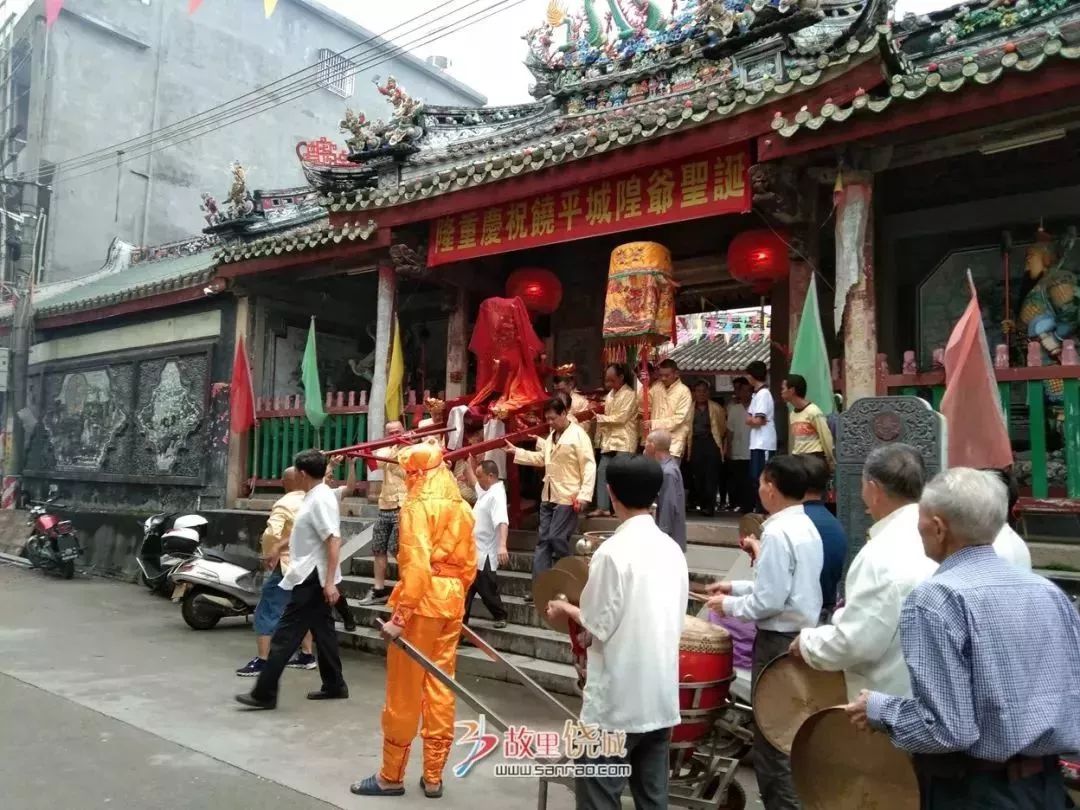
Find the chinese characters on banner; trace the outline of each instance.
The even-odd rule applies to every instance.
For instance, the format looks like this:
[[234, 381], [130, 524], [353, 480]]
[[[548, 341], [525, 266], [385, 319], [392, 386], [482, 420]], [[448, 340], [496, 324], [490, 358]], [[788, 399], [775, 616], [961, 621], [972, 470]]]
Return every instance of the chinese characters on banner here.
[[751, 209], [751, 195], [748, 181], [749, 153], [744, 144], [593, 182], [584, 186], [535, 195], [526, 199], [440, 218], [431, 225], [428, 266], [640, 228], [730, 213], [745, 213]]

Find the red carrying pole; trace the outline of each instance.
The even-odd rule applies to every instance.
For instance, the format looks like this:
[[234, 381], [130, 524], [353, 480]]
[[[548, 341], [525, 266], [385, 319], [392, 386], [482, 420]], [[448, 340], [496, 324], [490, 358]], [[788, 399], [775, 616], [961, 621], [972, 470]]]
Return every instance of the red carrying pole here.
[[422, 430], [411, 431], [382, 439], [324, 452], [327, 456], [342, 455], [349, 457], [362, 457], [366, 451], [370, 451], [399, 444], [411, 444], [416, 440], [431, 436], [446, 434], [450, 432], [450, 428], [426, 428]]
[[[507, 434], [501, 437], [470, 445], [449, 452], [444, 455], [444, 461], [453, 461], [493, 450], [504, 449], [507, 442], [537, 436], [547, 432], [551, 429], [545, 422], [534, 426]], [[594, 410], [588, 409], [575, 415], [579, 421], [587, 421], [595, 415]]]

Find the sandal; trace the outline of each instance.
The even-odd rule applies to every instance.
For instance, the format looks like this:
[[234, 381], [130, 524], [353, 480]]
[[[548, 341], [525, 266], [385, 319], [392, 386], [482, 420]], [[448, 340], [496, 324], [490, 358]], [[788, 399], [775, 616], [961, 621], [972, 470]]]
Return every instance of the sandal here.
[[443, 793], [443, 784], [440, 782], [437, 787], [433, 789], [429, 789], [422, 776], [420, 779], [420, 786], [424, 793], [425, 797], [432, 799], [442, 798]]
[[406, 793], [404, 787], [390, 788], [385, 788], [381, 787], [375, 775], [372, 775], [350, 786], [351, 793], [361, 796], [402, 796]]

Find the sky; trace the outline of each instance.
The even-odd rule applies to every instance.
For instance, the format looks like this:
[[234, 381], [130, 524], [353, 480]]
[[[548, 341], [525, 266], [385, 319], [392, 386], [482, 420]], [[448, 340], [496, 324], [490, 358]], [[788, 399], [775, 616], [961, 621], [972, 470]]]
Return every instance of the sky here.
[[[389, 32], [388, 37], [407, 47], [422, 58], [432, 55], [447, 56], [452, 62], [450, 74], [486, 95], [490, 105], [525, 103], [533, 100], [527, 91], [533, 78], [523, 63], [528, 49], [521, 36], [539, 24], [545, 15], [549, 0], [442, 0], [394, 0], [385, 3], [368, 0], [320, 0], [326, 5], [378, 33]], [[951, 0], [896, 0], [896, 13], [898, 17], [908, 12], [923, 13], [955, 5]], [[493, 15], [450, 34], [440, 37], [443, 26], [453, 28], [489, 14]], [[448, 22], [444, 23], [429, 15], [416, 22], [407, 21], [437, 7]], [[571, 10], [580, 8], [580, 0], [564, 0], [564, 5]], [[430, 37], [439, 37], [428, 43]]]
[[[318, 0], [329, 7], [377, 33], [384, 33], [422, 58], [432, 55], [447, 56], [452, 62], [450, 74], [486, 95], [490, 105], [525, 103], [533, 100], [528, 91], [533, 79], [523, 63], [528, 49], [521, 36], [544, 20], [549, 0], [391, 0], [387, 2], [372, 0]], [[922, 13], [954, 5], [953, 0], [896, 0], [896, 13], [899, 17], [908, 12]], [[32, 0], [0, 0], [0, 18], [12, 12], [21, 13]], [[582, 0], [562, 0], [562, 4], [573, 12], [580, 9]], [[460, 27], [459, 31], [442, 36], [442, 29]], [[156, 0], [160, 2], [186, 3], [188, 0]], [[422, 14], [419, 21], [409, 22]], [[473, 19], [487, 17], [474, 23]]]

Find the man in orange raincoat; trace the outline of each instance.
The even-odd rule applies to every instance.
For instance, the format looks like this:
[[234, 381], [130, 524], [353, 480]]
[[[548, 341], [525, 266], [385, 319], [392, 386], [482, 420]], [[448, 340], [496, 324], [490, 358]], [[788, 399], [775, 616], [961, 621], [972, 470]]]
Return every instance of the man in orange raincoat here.
[[[453, 677], [464, 612], [464, 600], [476, 574], [476, 550], [471, 509], [463, 499], [454, 476], [443, 462], [443, 449], [437, 444], [423, 442], [400, 451], [398, 458], [406, 473], [407, 495], [399, 516], [399, 580], [389, 600], [393, 616], [384, 626], [383, 635], [390, 641], [403, 637], [447, 674]], [[404, 774], [421, 715], [424, 765], [420, 786], [427, 798], [442, 796], [442, 774], [454, 739], [455, 699], [453, 693], [391, 642], [387, 655], [387, 695], [381, 721], [384, 737], [381, 771], [351, 786], [353, 794], [368, 796], [399, 796], [404, 794]]]

